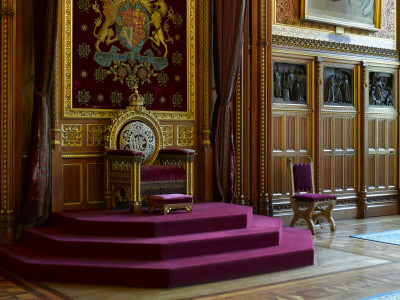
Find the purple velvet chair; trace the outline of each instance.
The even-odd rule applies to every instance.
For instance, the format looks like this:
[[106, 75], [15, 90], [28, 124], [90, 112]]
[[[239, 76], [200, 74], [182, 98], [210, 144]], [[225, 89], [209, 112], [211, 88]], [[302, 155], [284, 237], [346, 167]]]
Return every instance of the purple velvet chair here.
[[113, 120], [106, 138], [105, 173], [105, 185], [104, 198], [108, 209], [129, 205], [131, 213], [140, 213], [143, 201], [150, 195], [159, 194], [184, 194], [193, 196], [193, 166], [195, 150], [186, 149], [164, 149], [164, 140], [158, 120], [143, 107], [143, 98], [136, 89], [134, 94], [129, 97], [129, 105], [125, 112], [121, 112], [119, 117]]
[[316, 225], [318, 218], [325, 217], [329, 224], [332, 232], [335, 231], [335, 223], [331, 213], [336, 203], [336, 196], [325, 194], [319, 194], [315, 193], [314, 184], [312, 159], [308, 157], [309, 163], [302, 163], [294, 164], [291, 158], [288, 159], [288, 164], [290, 171], [291, 182], [290, 189], [290, 198], [291, 204], [294, 214], [293, 218], [290, 224], [292, 228], [299, 219], [304, 219], [313, 235], [318, 225]]

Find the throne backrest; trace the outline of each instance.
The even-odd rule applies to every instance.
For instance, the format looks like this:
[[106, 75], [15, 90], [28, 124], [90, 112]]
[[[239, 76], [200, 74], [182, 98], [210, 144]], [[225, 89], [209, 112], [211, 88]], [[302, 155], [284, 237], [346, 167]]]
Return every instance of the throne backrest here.
[[113, 120], [109, 128], [109, 132], [106, 138], [107, 142], [106, 148], [110, 150], [126, 150], [135, 150], [143, 152], [144, 158], [142, 164], [151, 165], [157, 157], [159, 150], [164, 147], [164, 142], [161, 128], [157, 119], [143, 107], [143, 97], [139, 95], [136, 88], [134, 95], [133, 93], [129, 98], [130, 105], [126, 109], [126, 110], [120, 113], [119, 117]]

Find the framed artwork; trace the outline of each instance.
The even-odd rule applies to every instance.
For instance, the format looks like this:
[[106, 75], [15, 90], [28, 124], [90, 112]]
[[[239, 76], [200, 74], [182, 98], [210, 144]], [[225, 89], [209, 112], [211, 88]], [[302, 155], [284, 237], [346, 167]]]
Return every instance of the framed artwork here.
[[386, 107], [394, 107], [394, 76], [392, 73], [380, 72], [369, 72], [369, 105], [373, 106]]
[[325, 105], [346, 106], [354, 106], [354, 85], [353, 70], [349, 69], [330, 67], [324, 67], [323, 79], [324, 87], [324, 101], [323, 101]]
[[64, 95], [63, 116], [67, 118], [115, 118], [119, 111], [127, 106], [129, 97], [137, 86], [140, 94], [144, 96], [146, 108], [154, 113], [159, 119], [170, 120], [195, 120], [195, 0], [63, 0], [63, 14], [65, 15], [63, 27], [63, 62], [64, 66], [63, 83]]
[[274, 94], [273, 103], [294, 104], [307, 104], [307, 70], [306, 65], [281, 62], [274, 62], [273, 75]]
[[350, 27], [376, 31], [381, 28], [382, 0], [301, 0], [301, 19], [326, 23], [346, 27]]

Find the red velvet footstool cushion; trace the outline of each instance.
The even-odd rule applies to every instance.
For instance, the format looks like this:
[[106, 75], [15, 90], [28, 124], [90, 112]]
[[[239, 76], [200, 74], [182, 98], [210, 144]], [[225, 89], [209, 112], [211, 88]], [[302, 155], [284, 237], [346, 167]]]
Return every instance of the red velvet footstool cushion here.
[[149, 204], [156, 205], [181, 204], [182, 203], [191, 203], [193, 200], [192, 196], [188, 195], [180, 194], [163, 194], [161, 195], [153, 195], [148, 198]]

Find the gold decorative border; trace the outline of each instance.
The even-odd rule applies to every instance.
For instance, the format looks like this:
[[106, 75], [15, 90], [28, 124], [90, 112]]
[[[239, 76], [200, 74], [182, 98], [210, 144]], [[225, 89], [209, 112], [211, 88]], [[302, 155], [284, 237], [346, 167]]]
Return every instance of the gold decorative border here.
[[[63, 63], [64, 67], [63, 82], [64, 97], [63, 110], [63, 118], [117, 118], [120, 110], [112, 109], [93, 109], [73, 108], [72, 105], [72, 0], [64, 0], [62, 15], [64, 16], [63, 33]], [[196, 55], [195, 42], [195, 0], [186, 0], [187, 6], [187, 81], [187, 112], [175, 112], [151, 111], [159, 120], [195, 120], [195, 59]]]
[[276, 46], [286, 46], [291, 47], [313, 49], [318, 50], [338, 52], [372, 56], [392, 58], [398, 60], [399, 58], [399, 51], [395, 50], [375, 47], [358, 45], [355, 45], [344, 43], [325, 41], [318, 40], [305, 38], [294, 37], [278, 35], [272, 35], [272, 44]]

